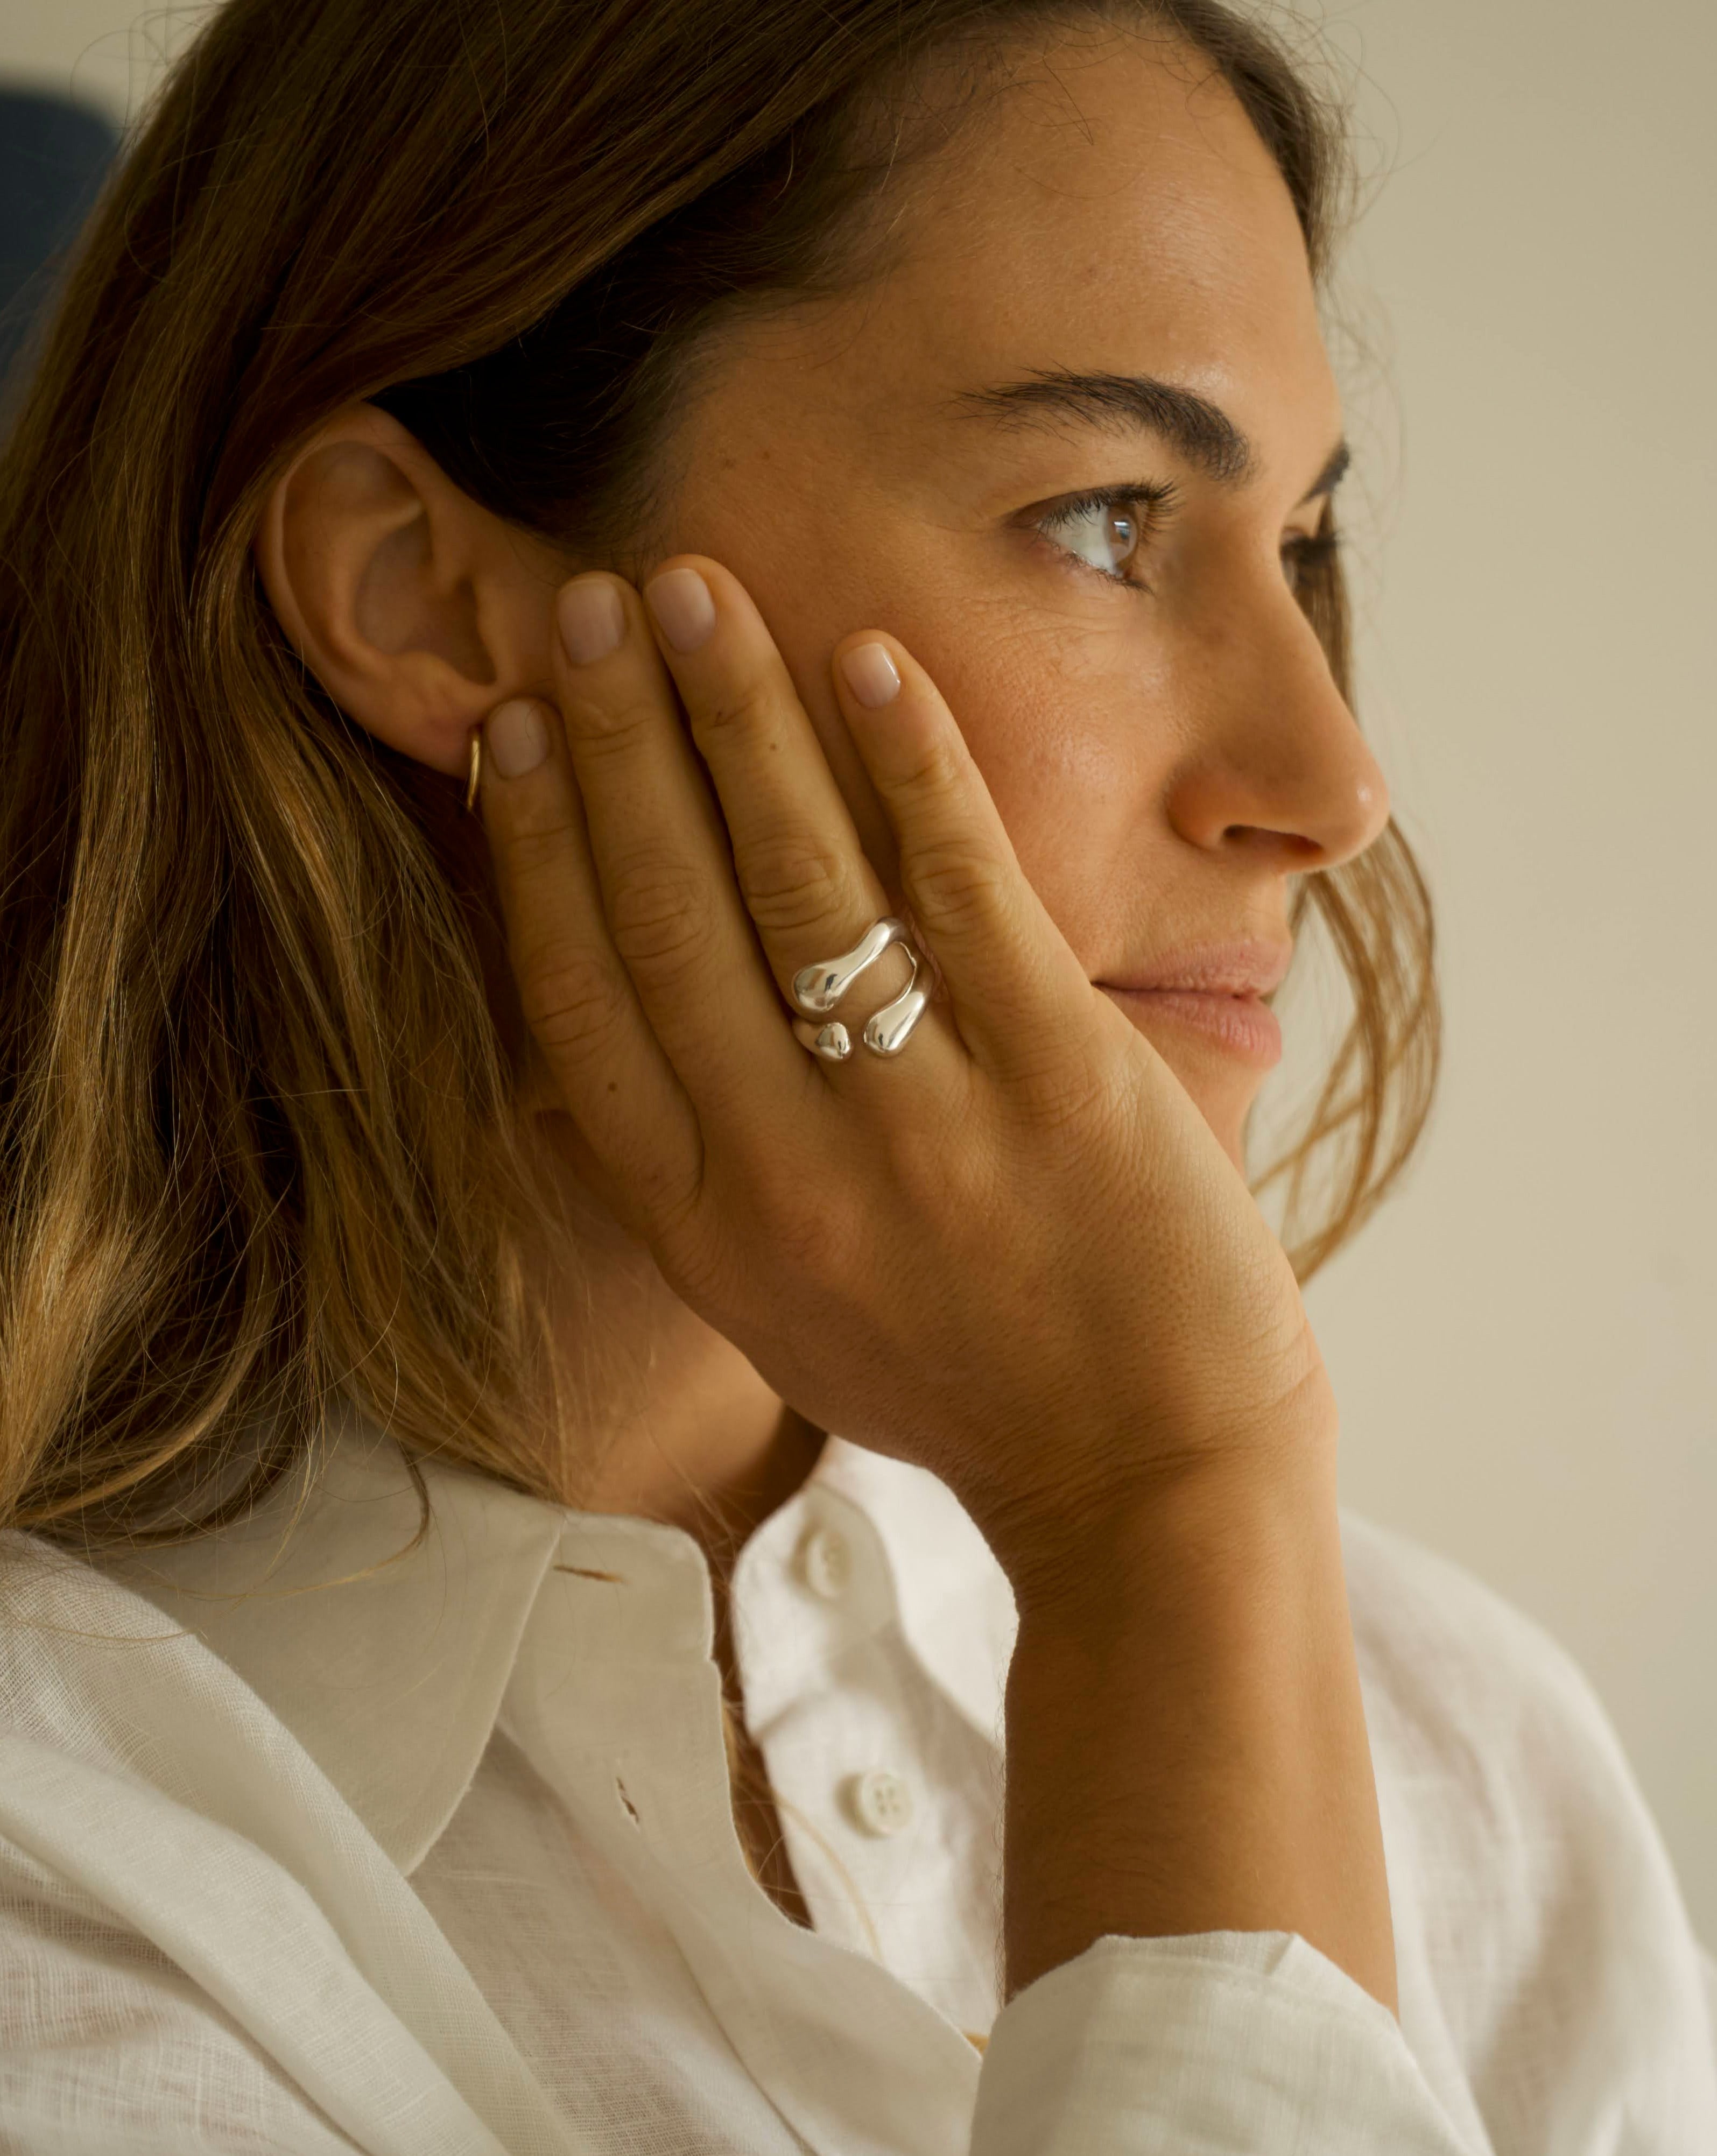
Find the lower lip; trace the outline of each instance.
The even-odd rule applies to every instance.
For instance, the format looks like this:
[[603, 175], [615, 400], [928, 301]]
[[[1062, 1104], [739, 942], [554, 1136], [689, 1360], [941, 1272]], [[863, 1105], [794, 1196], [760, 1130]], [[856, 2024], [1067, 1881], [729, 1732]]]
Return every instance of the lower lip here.
[[1178, 989], [1139, 990], [1105, 987], [1104, 992], [1149, 1029], [1154, 1020], [1165, 1019], [1197, 1031], [1238, 1057], [1267, 1070], [1279, 1062], [1283, 1054], [1281, 1027], [1274, 1014], [1257, 996]]

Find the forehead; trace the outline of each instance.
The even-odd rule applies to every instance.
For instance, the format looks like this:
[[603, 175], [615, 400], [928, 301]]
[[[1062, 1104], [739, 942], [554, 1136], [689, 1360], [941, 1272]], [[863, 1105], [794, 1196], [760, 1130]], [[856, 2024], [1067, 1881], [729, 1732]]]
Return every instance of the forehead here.
[[969, 332], [1055, 336], [1075, 309], [1082, 329], [1113, 321], [1118, 336], [1149, 333], [1160, 351], [1184, 343], [1191, 359], [1220, 321], [1230, 338], [1295, 316], [1313, 300], [1301, 234], [1284, 181], [1231, 91], [1202, 57], [1162, 37], [1108, 28], [1016, 56], [1005, 85], [977, 100], [950, 150], [923, 173], [918, 199], [905, 207], [897, 290], [903, 302], [940, 289], [956, 302], [943, 317]]
[[1222, 406], [1261, 444], [1303, 434], [1325, 449], [1339, 429], [1339, 403], [1325, 357], [1303, 241], [1285, 182], [1234, 96], [1202, 58], [1161, 37], [1104, 25], [1010, 52], [1001, 79], [971, 98], [948, 146], [900, 167], [875, 208], [887, 237], [887, 270], [854, 295], [789, 313], [745, 340], [763, 371], [745, 370], [759, 396], [795, 398], [791, 378], [765, 384], [773, 357], [838, 431], [840, 415], [875, 449], [893, 439], [907, 449], [931, 422], [958, 427], [962, 393], [1038, 369], [1154, 375], [1190, 387]]

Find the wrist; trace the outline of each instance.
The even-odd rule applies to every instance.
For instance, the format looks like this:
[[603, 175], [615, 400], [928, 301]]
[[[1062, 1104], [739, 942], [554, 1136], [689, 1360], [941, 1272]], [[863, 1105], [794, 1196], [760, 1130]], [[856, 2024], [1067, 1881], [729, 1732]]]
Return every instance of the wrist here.
[[1020, 1577], [1020, 1624], [1007, 1683], [1006, 1953], [1014, 1988], [1108, 1933], [1164, 1937], [1226, 1930], [1297, 1932], [1392, 2006], [1393, 1963], [1380, 1830], [1343, 1573], [1331, 1445], [1308, 1441], [1273, 1462], [1222, 1458], [1184, 1470], [1087, 1538], [1083, 1560], [1029, 1569]]
[[1108, 1489], [1085, 1494], [1060, 1492], [1054, 1502], [1012, 1517], [980, 1521], [1014, 1591], [1022, 1628], [1044, 1633], [1113, 1628], [1123, 1611], [1170, 1597], [1227, 1599], [1263, 1576], [1277, 1575], [1308, 1543], [1322, 1544], [1336, 1514], [1335, 1430], [1333, 1415], [1284, 1420], [1265, 1440], [1187, 1452], [1117, 1477]]

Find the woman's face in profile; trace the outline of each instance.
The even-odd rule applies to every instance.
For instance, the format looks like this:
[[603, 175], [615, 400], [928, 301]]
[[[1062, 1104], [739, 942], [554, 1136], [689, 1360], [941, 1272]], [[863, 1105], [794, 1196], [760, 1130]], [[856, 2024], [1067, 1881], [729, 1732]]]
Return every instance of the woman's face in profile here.
[[1290, 875], [1340, 862], [1368, 845], [1387, 820], [1387, 791], [1295, 597], [1293, 580], [1339, 471], [1341, 421], [1300, 232], [1284, 182], [1232, 96], [1176, 52], [1129, 35], [1071, 44], [970, 118], [942, 160], [914, 168], [887, 199], [903, 208], [897, 264], [864, 290], [733, 329], [676, 439], [666, 547], [716, 556], [749, 588], [800, 686], [880, 871], [892, 870], [887, 826], [846, 740], [825, 670], [830, 644], [856, 627], [886, 625], [926, 665], [963, 726], [1028, 874], [1092, 980], [1111, 990], [1166, 1058], [1236, 1161], [1246, 1112], [1277, 1052], [1267, 1015], [1222, 1041], [1166, 1001], [1121, 993], [1195, 947], [1253, 942], [1252, 963], [1286, 963]]

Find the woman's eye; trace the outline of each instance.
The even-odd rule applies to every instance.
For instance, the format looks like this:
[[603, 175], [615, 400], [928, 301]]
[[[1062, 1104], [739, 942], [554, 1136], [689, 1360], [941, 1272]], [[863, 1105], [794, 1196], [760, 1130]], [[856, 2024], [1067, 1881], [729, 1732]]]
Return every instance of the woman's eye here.
[[1281, 553], [1283, 572], [1291, 591], [1298, 597], [1303, 593], [1318, 568], [1335, 553], [1338, 542], [1334, 532], [1323, 532], [1293, 535], [1283, 542]]
[[1143, 495], [1091, 495], [1062, 505], [1039, 522], [1038, 528], [1056, 546], [1102, 574], [1123, 583], [1138, 581], [1126, 572], [1129, 564], [1136, 566], [1156, 505]]

